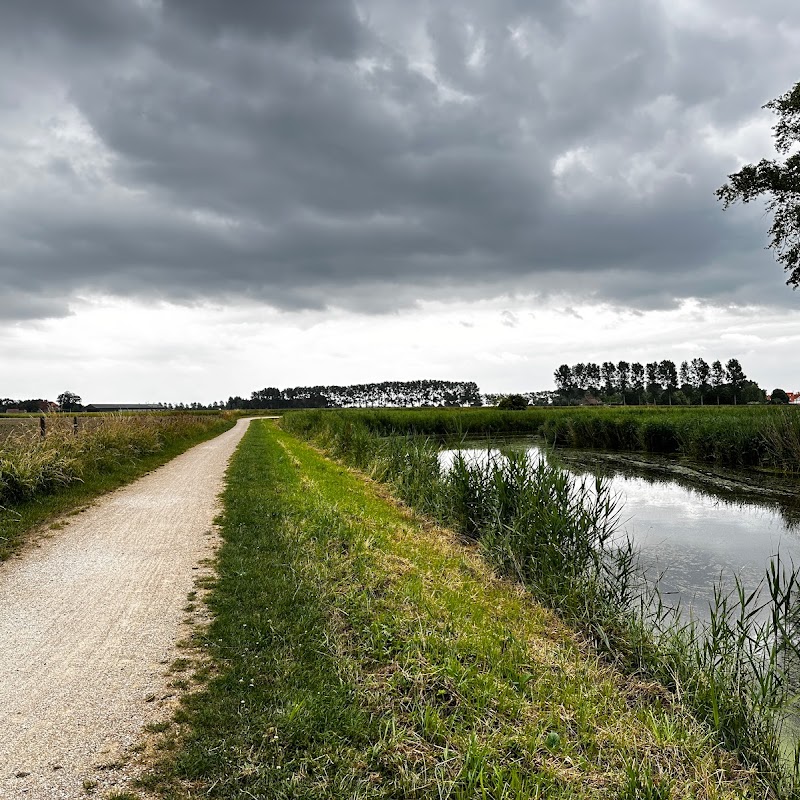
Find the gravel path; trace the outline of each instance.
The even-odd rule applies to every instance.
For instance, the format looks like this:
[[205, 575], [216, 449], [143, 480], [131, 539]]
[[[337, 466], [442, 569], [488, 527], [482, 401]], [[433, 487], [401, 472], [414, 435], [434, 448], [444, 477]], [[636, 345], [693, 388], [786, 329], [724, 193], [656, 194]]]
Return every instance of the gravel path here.
[[167, 696], [165, 669], [178, 655], [174, 644], [180, 638], [184, 609], [201, 561], [213, 552], [215, 516], [225, 468], [249, 421], [241, 419], [235, 428], [189, 451], [132, 484], [106, 496], [81, 514], [66, 518], [65, 527], [0, 567], [0, 798], [87, 798], [83, 782], [97, 782], [98, 788], [124, 784], [126, 770], [114, 767], [126, 749], [139, 741], [143, 725], [159, 717], [158, 700]]

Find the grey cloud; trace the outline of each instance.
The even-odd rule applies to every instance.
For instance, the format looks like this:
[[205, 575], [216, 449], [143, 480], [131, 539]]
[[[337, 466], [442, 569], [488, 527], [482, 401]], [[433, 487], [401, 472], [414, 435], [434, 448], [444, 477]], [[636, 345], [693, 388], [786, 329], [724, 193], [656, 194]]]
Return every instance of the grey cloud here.
[[0, 280], [17, 292], [0, 314], [57, 313], [71, 292], [105, 292], [182, 301], [257, 299], [288, 309], [339, 306], [385, 312], [424, 297], [471, 297], [520, 290], [570, 294], [642, 308], [667, 306], [691, 295], [712, 302], [794, 303], [764, 245], [767, 225], [759, 209], [720, 210], [712, 192], [735, 167], [703, 139], [712, 126], [725, 130], [754, 116], [763, 102], [793, 83], [794, 53], [777, 48], [767, 33], [789, 20], [790, 4], [769, 0], [753, 21], [748, 4], [704, 3], [714, 27], [680, 19], [655, 0], [574, 3], [377, 1], [359, 10], [349, 1], [223, 3], [219, 0], [90, 3], [86, 0], [37, 1], [0, 11], [0, 67], [13, 76], [16, 93], [2, 90], [0, 156], [13, 164], [32, 147], [28, 106], [45, 84], [56, 102], [72, 103], [104, 151], [98, 156], [88, 144], [49, 154], [26, 173], [25, 188], [8, 196], [0, 229]]
[[29, 291], [21, 291], [6, 285], [0, 295], [0, 320], [6, 320], [20, 322], [28, 322], [50, 318], [58, 318], [66, 316], [70, 313], [69, 305], [64, 298], [55, 297], [46, 293], [34, 294]]
[[357, 54], [367, 37], [352, 0], [303, 0], [299, 2], [267, 2], [257, 0], [163, 0], [166, 22], [180, 25], [186, 22], [192, 23], [211, 35], [221, 35], [232, 32], [252, 37], [267, 35], [279, 40], [305, 37], [316, 50], [343, 58], [352, 57]]
[[51, 37], [77, 49], [85, 46], [106, 48], [121, 43], [134, 41], [150, 28], [149, 20], [153, 11], [146, 2], [139, 3], [128, 0], [105, 0], [101, 4], [90, 0], [29, 0], [18, 2], [3, 2], [0, 12], [4, 42], [6, 46], [20, 45], [33, 41], [42, 42]]
[[518, 318], [512, 311], [506, 309], [501, 312], [502, 325], [513, 328], [517, 327], [519, 323]]

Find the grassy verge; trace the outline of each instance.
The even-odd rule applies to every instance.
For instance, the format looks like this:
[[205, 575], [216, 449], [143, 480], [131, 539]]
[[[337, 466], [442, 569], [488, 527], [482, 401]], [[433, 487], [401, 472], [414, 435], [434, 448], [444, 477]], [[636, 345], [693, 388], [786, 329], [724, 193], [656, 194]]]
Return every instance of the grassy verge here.
[[765, 575], [763, 592], [746, 595], [738, 581], [730, 591], [717, 586], [709, 625], [697, 624], [661, 602], [657, 587], [647, 585], [636, 568], [636, 554], [627, 538], [615, 536], [615, 506], [603, 481], [589, 483], [575, 479], [558, 468], [517, 453], [473, 463], [457, 456], [450, 470], [441, 469], [436, 446], [426, 439], [395, 437], [380, 440], [349, 414], [308, 417], [288, 416], [283, 424], [292, 428], [300, 420], [300, 430], [336, 456], [388, 483], [396, 494], [414, 508], [478, 542], [485, 557], [502, 573], [514, 578], [591, 639], [595, 647], [629, 672], [653, 679], [675, 692], [697, 717], [714, 730], [717, 739], [755, 768], [766, 786], [781, 797], [795, 797], [800, 781], [797, 740], [784, 734], [796, 700], [793, 696], [798, 666], [799, 570], [784, 570], [777, 559]]
[[187, 697], [179, 714], [180, 741], [142, 780], [141, 789], [164, 797], [375, 798], [737, 798], [754, 796], [754, 776], [713, 743], [713, 734], [658, 685], [626, 677], [597, 658], [589, 647], [518, 585], [496, 578], [475, 551], [394, 503], [379, 486], [321, 457], [315, 450], [267, 423], [252, 424], [229, 470], [218, 572], [209, 600], [215, 621], [195, 641], [206, 656], [201, 688]]
[[36, 430], [11, 438], [0, 445], [0, 562], [17, 551], [31, 532], [56, 517], [74, 511], [99, 496], [129, 482], [168, 461], [196, 444], [214, 437], [233, 426], [234, 422], [215, 416], [187, 416], [171, 415], [140, 420], [130, 417], [114, 416], [91, 430], [74, 435], [68, 420], [52, 422], [48, 436], [41, 440]]

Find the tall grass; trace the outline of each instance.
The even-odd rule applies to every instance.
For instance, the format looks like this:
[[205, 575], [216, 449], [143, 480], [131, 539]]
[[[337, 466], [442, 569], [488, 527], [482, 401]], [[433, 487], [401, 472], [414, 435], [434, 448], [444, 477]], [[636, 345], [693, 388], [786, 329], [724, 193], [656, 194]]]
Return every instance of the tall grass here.
[[675, 609], [649, 609], [649, 632], [656, 642], [655, 658], [643, 659], [642, 666], [652, 676], [671, 688], [692, 707], [696, 715], [705, 721], [718, 733], [722, 745], [743, 755], [746, 761], [760, 772], [778, 797], [796, 797], [800, 791], [800, 748], [791, 729], [791, 720], [798, 712], [795, 702], [799, 662], [796, 629], [798, 610], [798, 571], [793, 568], [786, 570], [777, 557], [770, 564], [760, 587], [748, 594], [737, 577], [731, 589], [715, 586], [709, 622], [701, 627], [693, 620], [685, 621]]
[[220, 426], [219, 417], [175, 414], [171, 415], [107, 415], [93, 420], [92, 426], [74, 431], [71, 420], [53, 414], [47, 421], [47, 436], [41, 437], [38, 429], [18, 429], [0, 444], [0, 506], [11, 506], [83, 480], [87, 474], [97, 473], [160, 451], [172, 442]]
[[769, 419], [765, 428], [764, 435], [769, 459], [772, 463], [780, 465], [791, 465], [791, 471], [795, 472], [800, 471], [800, 415], [792, 409], [781, 409]]
[[[785, 727], [793, 696], [792, 671], [800, 668], [796, 639], [800, 618], [798, 572], [773, 561], [759, 591], [747, 594], [737, 579], [731, 591], [717, 585], [707, 625], [663, 603], [657, 587], [646, 584], [630, 540], [615, 535], [619, 507], [603, 479], [578, 481], [560, 468], [519, 453], [472, 462], [458, 453], [449, 471], [441, 468], [435, 442], [418, 437], [392, 437], [382, 441], [372, 434], [364, 418], [329, 413], [315, 416], [286, 415], [283, 426], [312, 438], [336, 456], [390, 484], [399, 497], [413, 507], [478, 542], [486, 557], [503, 573], [513, 576], [591, 637], [597, 647], [631, 672], [658, 680], [712, 730], [719, 743], [736, 752], [760, 776], [768, 792], [780, 798], [800, 795], [800, 749], [786, 738]], [[666, 434], [652, 427], [649, 436], [665, 438]], [[782, 424], [794, 427], [796, 416], [787, 416]], [[786, 428], [777, 428], [779, 441], [786, 441]]]

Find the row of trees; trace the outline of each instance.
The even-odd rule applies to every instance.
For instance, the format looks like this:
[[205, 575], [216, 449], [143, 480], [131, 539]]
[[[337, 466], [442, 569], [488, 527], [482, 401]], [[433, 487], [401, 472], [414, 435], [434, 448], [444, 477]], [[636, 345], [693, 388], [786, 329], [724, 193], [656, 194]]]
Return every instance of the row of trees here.
[[515, 398], [520, 397], [526, 399], [526, 405], [543, 406], [563, 404], [564, 398], [557, 391], [545, 390], [539, 390], [539, 391], [523, 392], [511, 395], [502, 393], [488, 393], [483, 396], [484, 404], [488, 406], [499, 406], [502, 401], [509, 397]]
[[[156, 407], [171, 410], [302, 408], [348, 407], [368, 407], [372, 406], [405, 407], [433, 406], [438, 407], [481, 406], [482, 400], [477, 383], [470, 381], [417, 380], [404, 382], [398, 381], [365, 384], [300, 387], [281, 389], [270, 387], [252, 392], [249, 398], [233, 396], [226, 401], [216, 401], [208, 405], [199, 402], [183, 403], [158, 403]], [[57, 410], [70, 412], [83, 410], [82, 398], [73, 392], [67, 390], [59, 395], [57, 404], [44, 400], [26, 400], [0, 399], [0, 414], [10, 409], [32, 413]]]
[[[78, 395], [71, 392], [64, 392], [58, 396], [57, 402], [40, 399], [18, 400], [10, 398], [0, 398], [0, 414], [9, 411], [19, 411], [29, 413], [48, 413], [53, 411], [76, 412], [84, 410], [86, 406], [82, 404], [82, 398]], [[205, 404], [200, 402], [182, 403], [157, 403], [155, 407], [166, 410], [219, 410], [229, 407], [225, 401], [216, 401], [210, 404]]]
[[724, 365], [717, 359], [710, 366], [703, 358], [695, 358], [678, 365], [668, 359], [645, 363], [621, 361], [617, 362], [563, 364], [554, 373], [558, 396], [562, 402], [582, 402], [601, 401], [628, 404], [655, 403], [662, 404], [704, 404], [709, 401], [719, 404], [732, 404], [765, 401], [765, 393], [755, 382], [748, 380], [738, 360], [730, 359]]
[[378, 383], [301, 387], [282, 389], [271, 387], [252, 392], [250, 399], [230, 397], [225, 407], [242, 409], [283, 408], [368, 407], [374, 406], [397, 407], [441, 406], [451, 407], [468, 406], [478, 406], [482, 404], [479, 388], [475, 382], [433, 380], [391, 381]]
[[37, 413], [52, 410], [53, 404], [46, 400], [40, 398], [34, 399], [19, 400], [10, 398], [0, 398], [0, 413], [13, 410], [22, 411], [29, 413]]
[[80, 396], [66, 390], [58, 396], [56, 403], [40, 398], [35, 399], [17, 400], [10, 398], [0, 398], [0, 413], [13, 410], [29, 413], [51, 412], [55, 410], [64, 411], [78, 411], [82, 409]]

